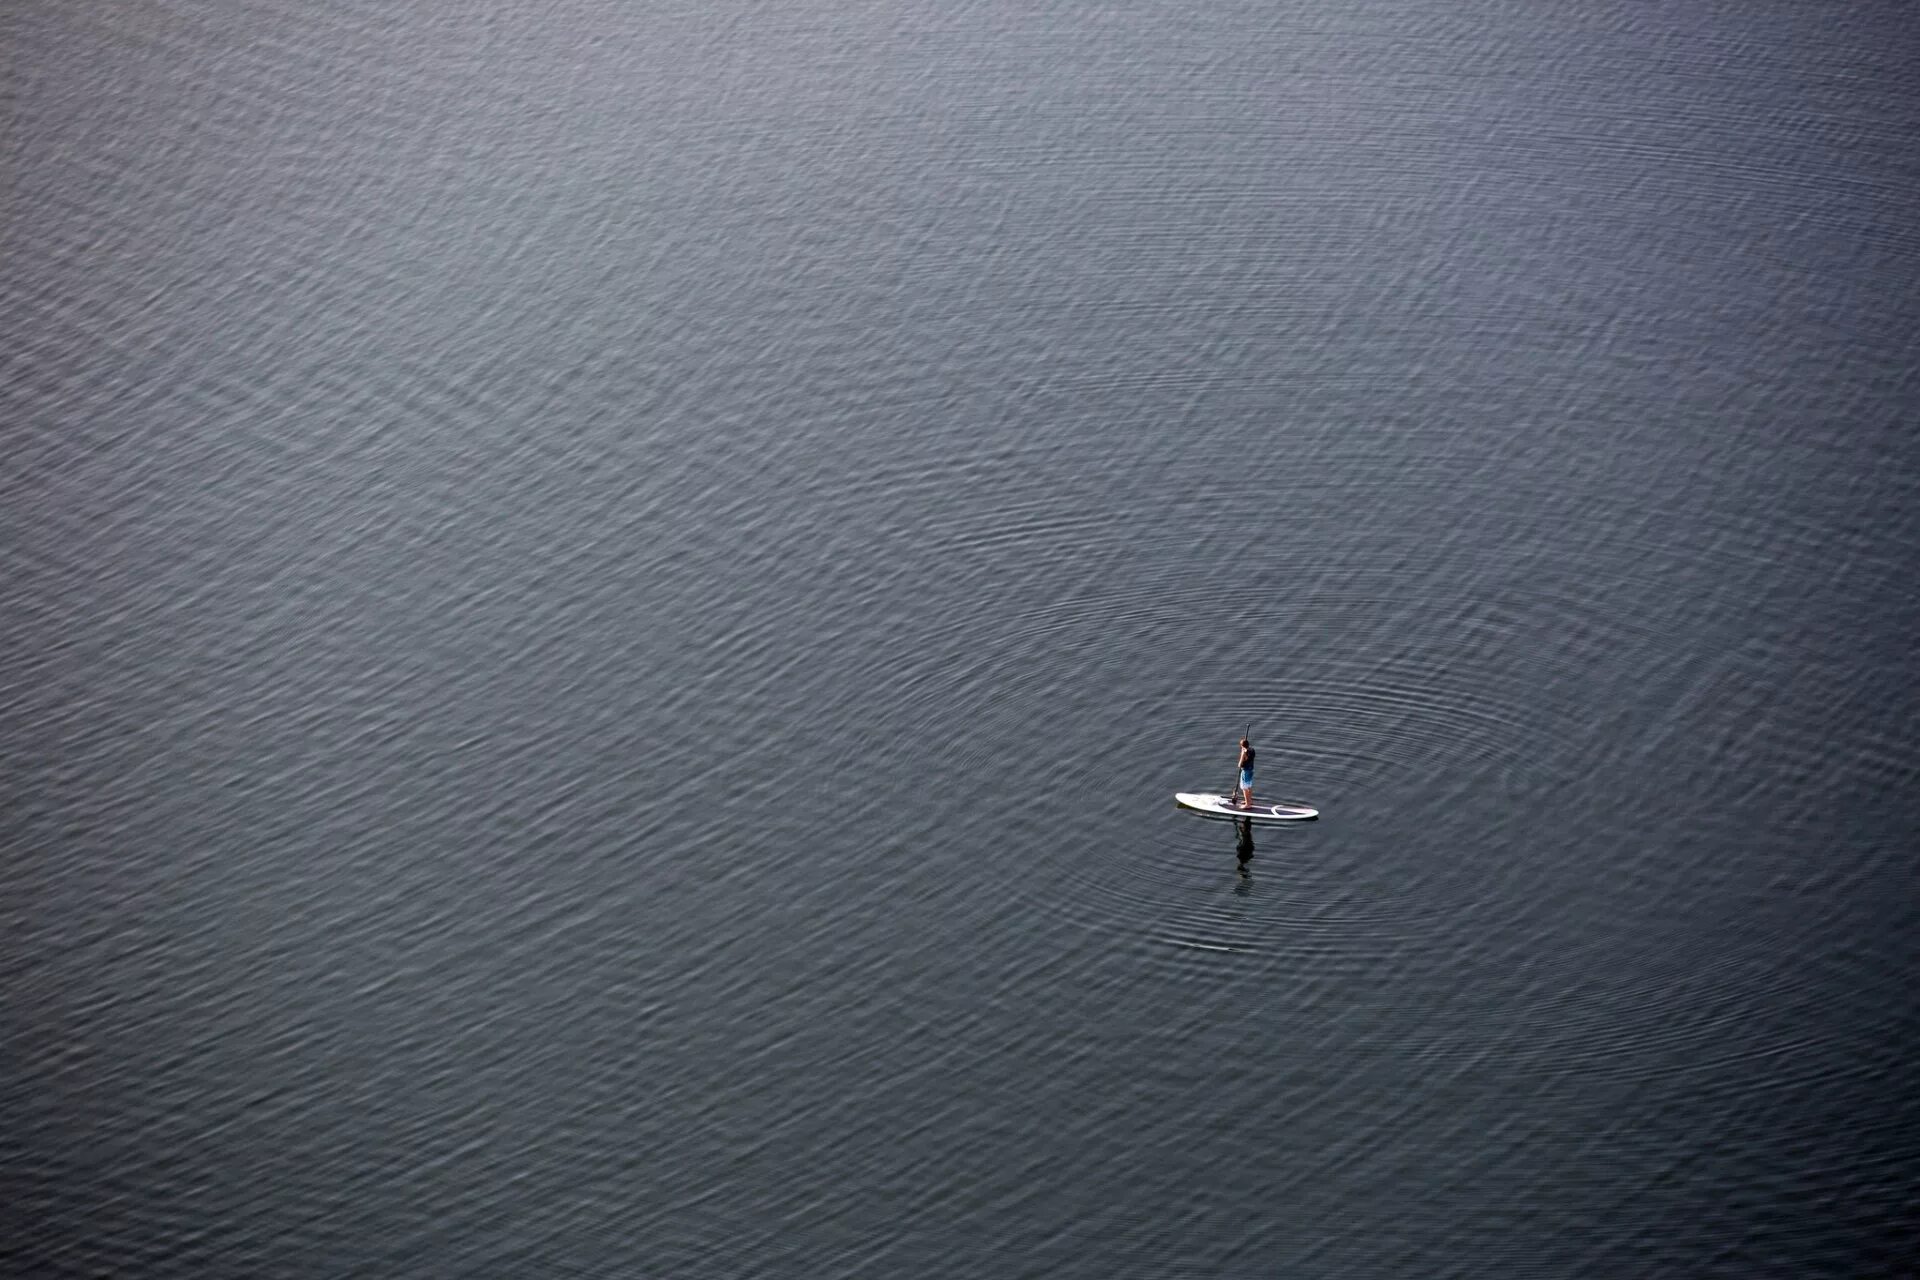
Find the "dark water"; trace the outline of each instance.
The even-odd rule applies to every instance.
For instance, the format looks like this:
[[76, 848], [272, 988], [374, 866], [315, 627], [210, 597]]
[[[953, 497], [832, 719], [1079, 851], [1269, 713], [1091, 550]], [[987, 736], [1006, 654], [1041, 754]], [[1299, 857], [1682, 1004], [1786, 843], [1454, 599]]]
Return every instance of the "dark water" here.
[[[1914, 1239], [1920, 580], [1920, 26], [1905, 4], [962, 4], [182, 3], [7, 7], [0, 509], [4, 1256], [15, 1274], [53, 1276], [1863, 1276], [1899, 1274]], [[1222, 786], [1251, 720], [1264, 795], [1319, 804], [1319, 824], [1261, 832], [1241, 867], [1232, 830], [1173, 810], [1174, 789]]]

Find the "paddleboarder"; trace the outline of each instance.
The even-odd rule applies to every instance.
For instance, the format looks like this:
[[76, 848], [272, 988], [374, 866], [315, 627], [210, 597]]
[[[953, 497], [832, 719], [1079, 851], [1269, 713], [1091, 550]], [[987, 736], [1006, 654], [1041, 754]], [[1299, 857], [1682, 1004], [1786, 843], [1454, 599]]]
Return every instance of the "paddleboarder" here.
[[1247, 737], [1243, 736], [1240, 742], [1240, 749], [1238, 761], [1239, 777], [1237, 792], [1238, 802], [1241, 808], [1251, 807], [1253, 800], [1253, 790], [1255, 751]]

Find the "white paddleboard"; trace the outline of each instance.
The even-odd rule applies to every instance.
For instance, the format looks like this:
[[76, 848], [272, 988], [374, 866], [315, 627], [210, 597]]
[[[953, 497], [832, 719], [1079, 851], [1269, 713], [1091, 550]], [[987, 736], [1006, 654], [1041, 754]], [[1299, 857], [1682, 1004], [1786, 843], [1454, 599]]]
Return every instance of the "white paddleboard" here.
[[1249, 807], [1239, 807], [1230, 796], [1208, 793], [1176, 793], [1175, 800], [1180, 807], [1214, 817], [1263, 823], [1306, 820], [1318, 818], [1318, 809], [1291, 802], [1271, 803], [1260, 801]]

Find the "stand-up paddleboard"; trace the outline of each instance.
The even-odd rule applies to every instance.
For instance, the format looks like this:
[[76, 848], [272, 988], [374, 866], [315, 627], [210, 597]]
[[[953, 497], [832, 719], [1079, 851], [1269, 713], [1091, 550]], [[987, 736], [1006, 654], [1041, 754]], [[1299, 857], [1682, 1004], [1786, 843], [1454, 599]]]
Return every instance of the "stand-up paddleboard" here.
[[1318, 810], [1305, 805], [1287, 802], [1275, 803], [1258, 802], [1249, 807], [1239, 807], [1230, 796], [1208, 793], [1176, 793], [1175, 800], [1180, 807], [1214, 817], [1263, 823], [1307, 820], [1318, 818]]

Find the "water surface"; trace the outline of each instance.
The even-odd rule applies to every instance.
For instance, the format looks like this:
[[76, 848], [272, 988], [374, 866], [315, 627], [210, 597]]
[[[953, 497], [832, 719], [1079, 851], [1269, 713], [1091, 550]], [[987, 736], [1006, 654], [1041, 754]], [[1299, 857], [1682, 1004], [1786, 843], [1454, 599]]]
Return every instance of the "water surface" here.
[[[1919, 47], [1903, 6], [1706, 5], [1128, 4], [291, 4], [13, 5], [9, 10], [0, 391], [6, 1065], [0, 1155], [22, 1274], [171, 1276], [1899, 1275], [1914, 1171], [1916, 658]], [[1319, 805], [1320, 823], [1235, 837], [1171, 806], [1173, 790], [1222, 786], [1251, 722], [1262, 793]]]

